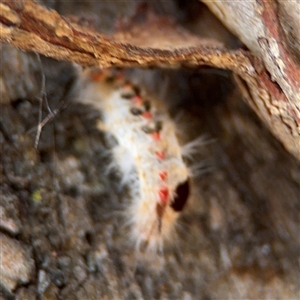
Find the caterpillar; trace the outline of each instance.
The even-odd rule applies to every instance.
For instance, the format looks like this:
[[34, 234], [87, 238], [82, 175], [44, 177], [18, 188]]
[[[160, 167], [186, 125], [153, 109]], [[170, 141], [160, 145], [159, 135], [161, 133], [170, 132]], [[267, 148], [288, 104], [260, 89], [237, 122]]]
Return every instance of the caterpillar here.
[[182, 148], [179, 144], [175, 130], [175, 125], [169, 116], [166, 108], [162, 102], [149, 95], [145, 90], [126, 79], [122, 70], [110, 69], [89, 68], [80, 72], [78, 84], [79, 89], [78, 101], [92, 106], [101, 111], [103, 118], [99, 129], [113, 134], [119, 144], [112, 149], [114, 159], [123, 174], [124, 181], [128, 183], [132, 192], [132, 199], [127, 209], [126, 214], [130, 228], [130, 237], [139, 251], [148, 250], [157, 253], [162, 251], [164, 243], [173, 239], [176, 232], [176, 221], [189, 196], [189, 171], [183, 159]]

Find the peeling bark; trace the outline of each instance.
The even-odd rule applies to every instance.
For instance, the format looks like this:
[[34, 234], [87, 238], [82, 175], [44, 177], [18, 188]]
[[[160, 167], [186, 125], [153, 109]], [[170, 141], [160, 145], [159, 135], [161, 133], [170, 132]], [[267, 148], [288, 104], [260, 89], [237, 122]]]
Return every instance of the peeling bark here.
[[[300, 17], [295, 12], [299, 11], [299, 1], [270, 1], [266, 0], [258, 1], [206, 1], [202, 1], [219, 17], [221, 21], [241, 39], [248, 47], [252, 51], [259, 56], [271, 77], [266, 80], [266, 76], [259, 76], [258, 79], [262, 81], [262, 92], [267, 96], [262, 98], [256, 96], [248, 98], [251, 105], [256, 113], [262, 117], [271, 130], [283, 143], [286, 148], [290, 151], [299, 159], [300, 147], [300, 76], [299, 57], [300, 53], [296, 36], [299, 31]], [[278, 83], [278, 87], [273, 83]]]

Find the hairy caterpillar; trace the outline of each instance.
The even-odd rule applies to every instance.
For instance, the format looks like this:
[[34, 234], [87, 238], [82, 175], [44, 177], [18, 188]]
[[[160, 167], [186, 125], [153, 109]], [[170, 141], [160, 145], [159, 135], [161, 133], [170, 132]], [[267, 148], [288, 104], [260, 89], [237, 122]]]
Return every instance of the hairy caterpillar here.
[[171, 240], [173, 236], [177, 218], [187, 200], [189, 192], [189, 171], [182, 157], [183, 153], [176, 136], [174, 123], [170, 118], [163, 104], [149, 95], [139, 87], [126, 80], [122, 72], [114, 69], [101, 70], [97, 68], [84, 70], [79, 77], [79, 94], [78, 101], [91, 105], [101, 111], [103, 118], [101, 125], [101, 130], [108, 131], [116, 137], [118, 144], [112, 151], [115, 159], [121, 170], [125, 181], [129, 184], [132, 191], [132, 200], [126, 213], [130, 226], [131, 238], [135, 243], [138, 250], [149, 250], [157, 253], [162, 250], [163, 242]]

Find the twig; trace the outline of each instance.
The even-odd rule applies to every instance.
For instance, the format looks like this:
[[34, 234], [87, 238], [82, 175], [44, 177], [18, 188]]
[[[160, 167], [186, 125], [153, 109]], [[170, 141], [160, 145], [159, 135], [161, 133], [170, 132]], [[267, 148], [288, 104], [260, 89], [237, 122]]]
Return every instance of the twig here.
[[35, 148], [37, 149], [40, 136], [42, 128], [42, 111], [43, 103], [44, 99], [48, 99], [47, 98], [45, 90], [46, 81], [44, 72], [41, 60], [39, 54], [36, 54], [39, 62], [40, 70], [41, 68], [42, 84], [39, 99], [39, 110], [38, 123], [36, 136], [35, 141]]
[[125, 42], [118, 42], [99, 33], [60, 16], [56, 11], [47, 9], [30, 0], [25, 1], [9, 0], [1, 0], [0, 7], [0, 41], [8, 42], [25, 51], [33, 51], [60, 60], [65, 60], [78, 63], [84, 66], [97, 65], [101, 67], [117, 66], [122, 67], [143, 66], [141, 67], [154, 66], [174, 67], [183, 64], [191, 66], [207, 65], [220, 68], [230, 69], [234, 69], [238, 72], [239, 68], [248, 73], [254, 76], [254, 69], [250, 62], [248, 57], [250, 53], [239, 51], [229, 51], [225, 48], [213, 46], [202, 46], [200, 37], [198, 46], [192, 47], [179, 47], [180, 43], [174, 49], [168, 50], [137, 47]]

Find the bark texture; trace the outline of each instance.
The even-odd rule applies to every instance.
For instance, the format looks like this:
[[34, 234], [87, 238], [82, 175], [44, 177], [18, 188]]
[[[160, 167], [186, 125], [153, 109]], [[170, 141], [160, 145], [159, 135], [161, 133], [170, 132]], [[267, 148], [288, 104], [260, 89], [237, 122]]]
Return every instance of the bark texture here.
[[276, 1], [264, 0], [258, 1], [254, 0], [248, 1], [208, 1], [204, 0], [204, 2], [228, 28], [238, 36], [253, 53], [259, 56], [262, 60], [271, 77], [272, 81], [276, 82], [285, 96], [278, 94], [277, 89], [273, 89], [274, 84], [269, 86], [266, 81], [265, 89], [269, 93], [269, 97], [258, 97], [253, 94], [249, 101], [255, 112], [263, 118], [272, 130], [289, 150], [296, 154], [299, 160], [300, 142], [300, 52], [299, 42], [300, 38], [299, 34], [300, 30], [300, 1]]
[[[88, 13], [83, 17], [78, 17], [71, 34], [60, 37], [57, 29], [73, 23], [50, 10], [54, 21], [46, 26], [47, 18], [40, 18], [40, 27], [35, 24], [28, 30], [27, 8], [37, 4], [30, 1], [1, 1], [2, 39], [9, 30], [10, 38], [6, 40], [14, 45], [19, 34], [25, 34], [28, 45], [32, 42], [32, 49], [52, 57], [91, 64], [130, 66], [171, 66], [173, 70], [132, 70], [130, 76], [137, 78], [154, 93], [163, 94], [177, 123], [184, 140], [189, 141], [204, 133], [209, 141], [194, 156], [194, 165], [205, 163], [206, 172], [192, 180], [191, 195], [188, 205], [181, 218], [178, 238], [172, 247], [166, 248], [163, 262], [161, 258], [140, 259], [127, 240], [127, 232], [122, 214], [128, 200], [117, 173], [104, 173], [111, 159], [108, 153], [110, 146], [103, 133], [98, 131], [96, 124], [99, 114], [90, 108], [73, 103], [74, 93], [70, 92], [76, 76], [73, 65], [18, 50], [10, 45], [1, 45], [1, 104], [0, 125], [1, 157], [0, 188], [1, 298], [6, 299], [242, 299], [298, 299], [300, 290], [299, 281], [299, 222], [300, 164], [295, 157], [288, 153], [242, 100], [245, 94], [255, 111], [270, 111], [261, 99], [273, 99], [273, 95], [287, 99], [281, 88], [272, 82], [260, 59], [245, 51], [235, 50], [229, 51], [224, 47], [239, 44], [198, 1], [181, 6], [170, 1], [156, 3], [154, 9], [171, 14], [184, 26], [195, 32], [193, 36], [167, 19], [150, 15], [146, 24], [134, 12], [137, 4], [132, 1], [124, 7], [122, 3], [86, 1], [76, 5], [71, 2], [57, 0], [55, 9], [61, 13]], [[121, 24], [112, 37], [97, 38], [99, 49], [105, 49], [103, 56], [93, 57], [87, 47], [96, 45], [91, 42], [90, 27], [111, 29], [120, 12], [127, 17], [134, 15], [133, 21]], [[52, 120], [43, 127], [37, 150], [34, 145], [41, 106], [44, 118]], [[153, 27], [148, 24], [157, 24], [169, 33], [164, 36], [151, 34], [152, 41], [143, 26]], [[164, 49], [150, 50], [138, 46], [143, 34], [144, 44], [152, 44], [159, 39]], [[195, 33], [209, 37], [208, 27], [214, 37], [222, 35], [225, 46], [215, 41], [197, 37]], [[44, 17], [48, 10], [36, 6], [30, 17], [36, 20], [41, 9]], [[199, 46], [183, 48], [180, 39], [191, 41]], [[183, 65], [195, 66], [201, 64], [219, 68], [176, 68]], [[91, 21], [93, 13], [105, 16], [101, 21]], [[12, 19], [18, 27], [3, 21], [3, 17]], [[39, 50], [40, 45], [47, 45], [49, 52], [45, 53]], [[171, 43], [165, 42], [172, 33], [175, 37]], [[88, 42], [84, 49], [83, 31]], [[237, 82], [242, 89], [243, 95], [236, 89]], [[44, 35], [43, 30], [48, 30], [49, 40]], [[64, 108], [54, 116], [53, 112], [59, 108]], [[74, 37], [74, 28], [81, 33]], [[42, 39], [42, 44], [36, 43], [38, 37]]]

